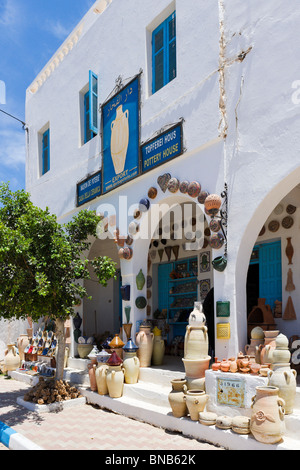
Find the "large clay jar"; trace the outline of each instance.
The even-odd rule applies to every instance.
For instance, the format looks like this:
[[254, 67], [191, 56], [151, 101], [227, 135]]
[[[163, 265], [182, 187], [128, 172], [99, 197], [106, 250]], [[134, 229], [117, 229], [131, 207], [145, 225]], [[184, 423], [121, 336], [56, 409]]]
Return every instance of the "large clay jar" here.
[[8, 344], [7, 347], [7, 352], [5, 353], [4, 362], [5, 370], [8, 371], [14, 371], [20, 367], [20, 357], [18, 353], [14, 344]]
[[173, 416], [180, 418], [187, 415], [188, 411], [185, 399], [185, 393], [187, 392], [186, 381], [185, 379], [175, 379], [171, 381], [172, 386], [172, 390], [168, 396], [169, 403], [172, 409]]
[[124, 369], [123, 369], [120, 364], [119, 366], [109, 366], [106, 372], [106, 376], [108, 392], [110, 397], [113, 398], [119, 398], [123, 395], [124, 381]]
[[272, 369], [268, 373], [269, 382], [268, 384], [279, 389], [278, 396], [283, 399], [285, 403], [284, 410], [285, 408], [285, 414], [289, 414], [293, 413], [297, 384], [296, 380], [297, 374], [296, 370], [290, 368], [290, 363], [285, 364], [284, 363], [280, 364], [272, 364]]
[[128, 120], [129, 116], [129, 112], [127, 109], [124, 113], [121, 104], [116, 111], [116, 118], [111, 124], [111, 152], [115, 173], [118, 174], [124, 171], [125, 163], [129, 140], [129, 125]]
[[28, 335], [24, 334], [23, 334], [19, 336], [17, 340], [17, 345], [20, 358], [20, 362], [21, 361], [25, 360], [24, 349], [30, 344]]
[[154, 338], [153, 343], [152, 364], [152, 365], [157, 366], [162, 365], [163, 363], [164, 356], [165, 352], [165, 343], [161, 335], [161, 330], [159, 330], [156, 326], [153, 330]]
[[101, 395], [107, 395], [108, 393], [106, 374], [107, 371], [109, 366], [108, 365], [103, 363], [98, 366], [95, 371], [95, 375], [97, 387], [98, 394]]
[[257, 441], [267, 444], [274, 444], [280, 441], [285, 430], [284, 417], [285, 412], [284, 409], [284, 401], [278, 395], [279, 390], [277, 387], [269, 386], [262, 386], [260, 387], [256, 387], [256, 395], [252, 398], [250, 428], [253, 435]]
[[90, 383], [90, 387], [92, 391], [97, 391], [97, 387], [96, 376], [95, 371], [96, 373], [96, 364], [90, 363], [88, 365], [88, 370]]
[[138, 350], [137, 355], [140, 361], [140, 367], [148, 367], [151, 365], [151, 361], [153, 349], [154, 334], [151, 331], [151, 326], [145, 322], [140, 325], [140, 329], [138, 333], [136, 333], [136, 343], [139, 349]]
[[136, 352], [125, 352], [124, 355], [123, 367], [124, 369], [124, 377], [125, 383], [130, 384], [136, 384], [138, 381], [140, 369], [140, 362], [136, 354]]
[[206, 404], [208, 400], [208, 395], [202, 390], [188, 390], [186, 393], [185, 398], [187, 406], [191, 420], [196, 421], [200, 420], [199, 419], [199, 413], [204, 411]]
[[207, 357], [199, 359], [187, 359], [183, 358], [182, 360], [184, 364], [185, 372], [187, 377], [192, 378], [201, 378], [205, 377], [205, 371], [208, 370], [211, 358], [212, 357], [208, 356]]
[[197, 327], [194, 327], [189, 325], [186, 327], [186, 331], [184, 345], [184, 359], [198, 359], [202, 358], [207, 357], [208, 353], [208, 339], [207, 328], [205, 325]]

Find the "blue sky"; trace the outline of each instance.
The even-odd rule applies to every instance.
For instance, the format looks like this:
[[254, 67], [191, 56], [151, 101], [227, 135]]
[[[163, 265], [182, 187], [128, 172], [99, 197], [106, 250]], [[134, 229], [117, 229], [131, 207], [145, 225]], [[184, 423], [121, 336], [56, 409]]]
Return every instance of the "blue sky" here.
[[[0, 0], [0, 109], [15, 116], [21, 120], [25, 121], [25, 93], [27, 88], [66, 38], [93, 4], [95, 0]], [[0, 181], [10, 182], [11, 190], [25, 189], [25, 134], [21, 124], [0, 112]], [[5, 84], [5, 101], [2, 95]]]

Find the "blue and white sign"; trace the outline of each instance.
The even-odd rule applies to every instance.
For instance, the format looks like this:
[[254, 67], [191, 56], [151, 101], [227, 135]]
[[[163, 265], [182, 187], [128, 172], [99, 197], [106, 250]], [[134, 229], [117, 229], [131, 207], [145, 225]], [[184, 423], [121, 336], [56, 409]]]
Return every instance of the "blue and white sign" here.
[[103, 146], [103, 193], [110, 191], [124, 183], [139, 175], [139, 94], [139, 76], [137, 76], [117, 94], [102, 106]]
[[167, 131], [161, 134], [157, 137], [151, 140], [144, 144], [141, 148], [142, 170], [143, 173], [146, 172], [167, 161], [182, 154], [183, 153], [182, 136], [182, 125], [183, 124], [179, 123]]
[[101, 171], [89, 177], [82, 182], [77, 185], [77, 206], [80, 206], [84, 204], [101, 195]]

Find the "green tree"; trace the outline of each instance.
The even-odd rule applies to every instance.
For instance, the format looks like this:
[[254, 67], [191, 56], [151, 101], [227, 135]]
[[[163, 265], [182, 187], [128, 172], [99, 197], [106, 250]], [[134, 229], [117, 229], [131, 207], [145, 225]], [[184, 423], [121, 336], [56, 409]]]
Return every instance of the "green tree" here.
[[91, 241], [96, 235], [96, 228], [101, 219], [95, 212], [84, 210], [80, 211], [69, 223], [62, 225], [58, 223], [55, 215], [50, 214], [48, 208], [44, 210], [34, 205], [30, 200], [30, 195], [23, 190], [12, 192], [8, 184], [2, 183], [0, 187], [0, 317], [6, 319], [19, 319], [24, 320], [30, 316], [34, 322], [47, 316], [55, 321], [58, 346], [56, 378], [63, 379], [63, 373], [65, 342], [64, 321], [74, 315], [74, 306], [78, 304], [78, 300], [88, 296], [84, 286], [78, 281], [90, 278], [89, 265], [94, 269], [100, 284], [106, 286], [109, 279], [115, 278], [115, 264], [109, 257], [100, 257], [89, 261], [88, 256]]

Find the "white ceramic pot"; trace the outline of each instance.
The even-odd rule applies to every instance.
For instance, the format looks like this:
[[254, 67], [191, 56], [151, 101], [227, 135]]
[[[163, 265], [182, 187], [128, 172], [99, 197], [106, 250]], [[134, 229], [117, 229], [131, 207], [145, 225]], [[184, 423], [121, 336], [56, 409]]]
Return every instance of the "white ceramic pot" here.
[[110, 397], [113, 398], [119, 398], [123, 395], [124, 381], [124, 369], [120, 366], [109, 366], [106, 372], [106, 377], [108, 392]]
[[103, 363], [99, 365], [96, 369], [95, 374], [96, 379], [97, 389], [99, 395], [107, 395], [108, 393], [107, 381], [106, 376], [106, 370], [107, 372], [109, 366]]
[[138, 381], [140, 370], [140, 362], [135, 352], [127, 352], [125, 353], [124, 354], [124, 360], [123, 364], [124, 372], [124, 377], [125, 383], [130, 384], [136, 384]]
[[268, 385], [279, 388], [278, 396], [284, 400], [285, 404], [284, 408], [285, 410], [285, 414], [289, 414], [293, 413], [297, 384], [296, 380], [297, 374], [296, 370], [290, 368], [290, 363], [284, 364], [272, 364], [272, 369], [268, 373], [269, 382]]
[[186, 328], [186, 331], [184, 345], [184, 359], [199, 359], [207, 357], [208, 353], [208, 341], [207, 326], [202, 326], [196, 327], [188, 325]]

